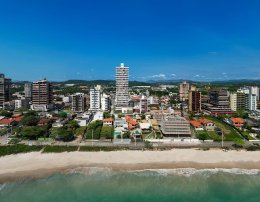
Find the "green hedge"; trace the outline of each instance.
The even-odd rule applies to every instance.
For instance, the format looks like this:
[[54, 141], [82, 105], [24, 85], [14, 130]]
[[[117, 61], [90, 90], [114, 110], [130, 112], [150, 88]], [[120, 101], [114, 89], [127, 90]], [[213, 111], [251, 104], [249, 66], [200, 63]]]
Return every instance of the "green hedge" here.
[[49, 146], [49, 145], [45, 147], [43, 151], [43, 153], [55, 153], [70, 152], [76, 151], [78, 150], [78, 146]]
[[20, 144], [18, 144], [16, 145], [0, 146], [0, 156], [10, 155], [12, 154], [25, 153], [30, 152], [43, 150], [41, 149], [44, 147], [40, 146], [36, 146], [34, 145], [32, 146]]

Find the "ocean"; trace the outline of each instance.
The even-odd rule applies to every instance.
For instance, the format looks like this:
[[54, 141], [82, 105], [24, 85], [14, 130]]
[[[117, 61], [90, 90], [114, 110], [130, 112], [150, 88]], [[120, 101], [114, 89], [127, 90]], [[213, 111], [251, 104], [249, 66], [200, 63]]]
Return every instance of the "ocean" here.
[[3, 184], [0, 185], [0, 201], [3, 202], [93, 202], [117, 202], [121, 201], [132, 202], [194, 202], [220, 202], [224, 201], [233, 202], [260, 202], [260, 174], [257, 170], [223, 169], [200, 170], [190, 169], [154, 170], [130, 171], [113, 171], [109, 169], [91, 168], [78, 168], [44, 178], [35, 180], [22, 180], [15, 182]]

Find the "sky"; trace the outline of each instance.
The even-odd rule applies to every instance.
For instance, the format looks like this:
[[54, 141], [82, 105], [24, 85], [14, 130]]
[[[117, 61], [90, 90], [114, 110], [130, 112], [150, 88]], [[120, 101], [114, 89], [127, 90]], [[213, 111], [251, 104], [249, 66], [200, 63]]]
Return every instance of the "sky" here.
[[52, 81], [59, 81], [71, 79], [82, 79], [86, 80], [103, 79], [115, 79], [115, 67], [123, 63], [130, 68], [130, 80], [146, 81], [151, 80], [176, 80], [183, 79], [203, 81], [239, 79], [260, 79], [260, 0], [140, 0], [36, 0], [0, 0], [0, 72], [15, 80], [27, 80], [32, 81], [46, 78]]

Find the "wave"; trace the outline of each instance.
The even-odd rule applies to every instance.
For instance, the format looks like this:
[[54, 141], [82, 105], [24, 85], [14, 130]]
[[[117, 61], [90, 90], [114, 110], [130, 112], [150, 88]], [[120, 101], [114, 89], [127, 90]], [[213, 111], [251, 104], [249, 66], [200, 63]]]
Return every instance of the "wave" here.
[[169, 169], [149, 169], [137, 170], [119, 171], [115, 171], [112, 169], [108, 167], [100, 168], [102, 167], [77, 167], [79, 168], [70, 169], [65, 172], [67, 174], [82, 174], [90, 176], [98, 175], [104, 177], [108, 177], [119, 174], [133, 174], [139, 176], [167, 176], [172, 175], [183, 176], [190, 177], [188, 176], [198, 175], [209, 176], [213, 174], [223, 173], [241, 175], [256, 175], [260, 174], [260, 170], [254, 169], [241, 169], [237, 168], [227, 169], [222, 168], [208, 169], [183, 168]]
[[237, 168], [227, 169], [222, 168], [208, 169], [204, 169], [186, 168], [179, 168], [175, 169], [147, 169], [143, 170], [129, 171], [130, 172], [137, 175], [147, 176], [152, 175], [156, 175], [165, 176], [172, 175], [185, 176], [187, 177], [195, 175], [203, 175], [205, 176], [220, 173], [224, 173], [240, 175], [258, 175], [260, 172], [260, 170], [254, 169], [241, 169]]

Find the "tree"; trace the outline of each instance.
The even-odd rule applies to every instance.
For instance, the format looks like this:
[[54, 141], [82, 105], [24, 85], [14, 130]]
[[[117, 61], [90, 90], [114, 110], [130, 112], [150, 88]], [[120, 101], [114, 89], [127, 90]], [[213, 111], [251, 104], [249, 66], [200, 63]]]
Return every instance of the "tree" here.
[[28, 116], [25, 116], [21, 121], [21, 125], [28, 126], [35, 126], [37, 125], [39, 121], [39, 117], [32, 115]]
[[107, 139], [113, 139], [113, 135], [114, 129], [112, 126], [103, 126], [100, 133], [100, 137], [103, 137]]
[[98, 120], [94, 122], [93, 122], [88, 125], [86, 136], [86, 139], [92, 139], [92, 131], [93, 133], [93, 139], [100, 139], [100, 133], [102, 128], [103, 122], [99, 120]]
[[207, 138], [207, 133], [203, 132], [204, 133], [199, 133], [198, 138], [201, 140], [203, 140], [203, 143]]
[[70, 141], [74, 139], [74, 136], [72, 131], [66, 127], [64, 126], [65, 127], [61, 127], [56, 129], [51, 132], [53, 137], [57, 140], [68, 141]]
[[1, 110], [0, 112], [0, 116], [9, 117], [13, 116], [12, 115], [12, 113], [8, 111], [4, 110]]
[[108, 112], [104, 112], [103, 117], [106, 118], [110, 118], [111, 116], [112, 115]]
[[44, 136], [46, 133], [46, 131], [42, 128], [34, 126], [30, 126], [32, 127], [26, 127], [22, 128], [19, 134], [17, 135], [20, 136], [25, 139], [35, 140], [42, 136]]
[[67, 124], [67, 127], [73, 130], [77, 130], [75, 129], [79, 128], [79, 126], [78, 122], [74, 120], [70, 120]]
[[59, 112], [58, 115], [58, 117], [63, 119], [67, 118], [67, 113], [65, 112]]

